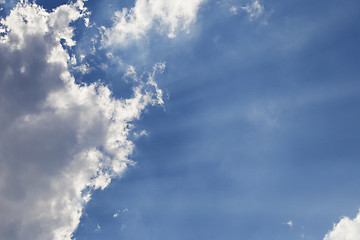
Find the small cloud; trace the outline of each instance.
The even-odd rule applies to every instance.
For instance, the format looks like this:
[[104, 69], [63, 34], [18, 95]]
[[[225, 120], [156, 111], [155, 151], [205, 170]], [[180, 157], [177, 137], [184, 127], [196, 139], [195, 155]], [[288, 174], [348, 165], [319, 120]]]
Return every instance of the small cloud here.
[[[246, 12], [248, 15], [250, 21], [252, 21], [260, 17], [264, 12], [264, 7], [260, 2], [259, 0], [253, 0], [252, 2], [248, 3], [244, 6], [236, 6], [232, 5], [229, 9], [229, 12], [234, 15], [238, 15], [244, 12]], [[266, 24], [266, 19], [264, 23]]]
[[292, 228], [294, 224], [293, 223], [291, 219], [290, 221], [289, 221], [285, 223], [282, 224], [287, 225]]
[[101, 228], [99, 224], [98, 224], [95, 230], [96, 232], [100, 232], [101, 230]]
[[135, 132], [134, 135], [135, 138], [139, 138], [143, 136], [148, 136], [148, 132], [145, 130], [143, 130], [139, 132]]
[[129, 212], [128, 208], [126, 208], [122, 210], [118, 210], [113, 216], [113, 218], [117, 218], [121, 215], [125, 215]]
[[248, 13], [250, 21], [255, 19], [259, 17], [259, 16], [263, 14], [264, 9], [263, 5], [258, 1], [260, 0], [255, 0], [251, 3], [246, 5], [246, 6], [240, 8], [246, 11]]
[[88, 63], [84, 63], [86, 64], [82, 64], [72, 68], [77, 71], [78, 72], [79, 72], [84, 75], [89, 73], [91, 69], [90, 68]]
[[238, 9], [236, 6], [231, 6], [229, 10], [230, 12], [231, 13], [236, 15], [238, 12], [237, 13]]

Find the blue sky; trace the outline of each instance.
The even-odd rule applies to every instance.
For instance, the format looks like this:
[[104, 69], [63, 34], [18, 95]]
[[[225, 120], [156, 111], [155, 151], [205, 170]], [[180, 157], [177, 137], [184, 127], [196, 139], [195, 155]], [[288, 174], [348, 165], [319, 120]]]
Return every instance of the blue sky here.
[[[143, 29], [145, 35], [116, 35], [114, 11], [135, 7], [134, 1], [88, 1], [84, 3], [89, 15], [90, 27], [85, 27], [81, 16], [73, 22], [75, 46], [65, 46], [66, 54], [77, 59], [76, 65], [66, 64], [77, 85], [100, 82], [106, 85], [114, 99], [132, 99], [136, 86], [142, 86], [141, 94], [145, 97], [148, 91], [155, 102], [157, 90], [162, 90], [163, 105], [145, 99], [147, 108], [138, 103], [138, 112], [132, 113], [124, 121], [135, 126], [119, 135], [127, 137], [117, 153], [107, 149], [106, 140], [109, 134], [96, 132], [98, 120], [93, 121], [86, 146], [93, 146], [103, 153], [101, 159], [114, 158], [126, 150], [130, 152], [128, 158], [135, 162], [119, 172], [109, 169], [111, 182], [93, 186], [83, 182], [82, 194], [90, 187], [91, 200], [83, 202], [82, 214], [70, 229], [75, 229], [72, 240], [113, 239], [175, 239], [254, 239], [358, 240], [360, 232], [360, 202], [359, 183], [360, 129], [358, 125], [360, 118], [360, 67], [360, 32], [357, 28], [360, 18], [360, 3], [354, 0], [344, 1], [269, 0], [257, 1], [212, 0], [190, 4], [196, 11], [196, 17], [184, 16], [192, 20], [185, 26], [177, 25], [175, 37], [168, 35], [170, 19], [155, 19], [152, 27]], [[76, 124], [59, 137], [77, 148], [53, 142], [61, 147], [50, 154], [69, 149], [69, 156], [84, 146], [71, 137], [76, 128], [89, 122], [75, 115], [62, 123]], [[72, 4], [65, 1], [36, 1], [49, 12], [62, 4]], [[153, 74], [157, 86], [149, 81], [154, 65], [159, 62], [167, 65]], [[1, 13], [4, 18], [15, 5], [15, 1], [6, 3]], [[5, 157], [14, 155], [0, 148], [5, 166], [9, 165]], [[76, 109], [86, 117], [88, 113], [79, 102]], [[3, 131], [13, 133], [4, 116]], [[5, 227], [0, 229], [0, 236], [13, 236]], [[2, 62], [12, 54], [1, 48]], [[21, 232], [26, 233], [27, 222], [20, 220]], [[76, 68], [86, 63], [89, 70], [83, 73]], [[128, 74], [130, 65], [137, 71], [137, 77]], [[81, 165], [68, 165], [72, 168], [79, 167], [78, 174], [82, 174]], [[20, 177], [11, 182], [16, 190]], [[97, 169], [105, 175], [109, 167]], [[42, 235], [30, 234], [35, 239], [42, 239]], [[8, 77], [4, 74], [2, 81], [5, 87]], [[6, 147], [21, 141], [10, 140]], [[133, 142], [134, 150], [129, 146], [127, 141]], [[90, 181], [98, 175], [88, 176]], [[108, 30], [98, 30], [101, 25]], [[0, 202], [5, 207], [6, 198]], [[147, 1], [150, 7], [155, 1]]]

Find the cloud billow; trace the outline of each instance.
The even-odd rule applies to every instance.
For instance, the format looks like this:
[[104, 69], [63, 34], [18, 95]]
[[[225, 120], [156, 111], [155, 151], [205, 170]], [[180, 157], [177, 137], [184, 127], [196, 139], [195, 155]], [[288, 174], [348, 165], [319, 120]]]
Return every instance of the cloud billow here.
[[164, 0], [138, 0], [133, 8], [130, 9], [124, 8], [120, 11], [115, 12], [113, 27], [109, 28], [104, 28], [105, 37], [103, 41], [105, 46], [126, 46], [129, 42], [146, 38], [147, 32], [152, 29], [156, 29], [161, 33], [166, 31], [168, 38], [173, 38], [176, 36], [176, 32], [183, 30], [189, 31], [189, 25], [196, 21], [197, 12], [201, 5], [206, 0], [174, 0], [170, 1]]
[[338, 224], [334, 224], [333, 230], [329, 231], [326, 235], [323, 240], [355, 240], [359, 239], [360, 235], [360, 214], [359, 214], [353, 219], [351, 219], [347, 217], [343, 217], [339, 222]]
[[[115, 99], [108, 87], [98, 82], [87, 85], [78, 85], [68, 70], [70, 58], [68, 53], [59, 42], [64, 41], [69, 48], [76, 44], [73, 38], [73, 29], [68, 25], [72, 22], [89, 16], [82, 1], [63, 5], [50, 12], [33, 3], [19, 3], [2, 22], [2, 30], [5, 34], [1, 37], [0, 48], [0, 125], [0, 211], [4, 217], [0, 219], [0, 239], [59, 240], [70, 239], [79, 222], [84, 204], [89, 201], [93, 190], [105, 188], [110, 182], [112, 177], [120, 176], [129, 164], [133, 164], [129, 157], [134, 147], [128, 137], [133, 127], [133, 121], [139, 118], [146, 105], [162, 104], [161, 93], [154, 80], [154, 72], [163, 70], [164, 64], [155, 65], [153, 73], [149, 73], [146, 80], [136, 82], [132, 97], [128, 99]], [[132, 67], [129, 71], [131, 77], [136, 78], [136, 73]]]

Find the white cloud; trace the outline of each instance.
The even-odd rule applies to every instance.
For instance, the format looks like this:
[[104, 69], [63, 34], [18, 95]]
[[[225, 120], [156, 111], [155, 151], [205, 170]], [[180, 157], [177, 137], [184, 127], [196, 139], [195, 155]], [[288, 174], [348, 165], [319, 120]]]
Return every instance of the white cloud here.
[[137, 132], [134, 133], [134, 137], [137, 138], [144, 136], [148, 136], [148, 132], [145, 130], [141, 130], [143, 131]]
[[[61, 46], [60, 39], [65, 39], [67, 46], [74, 46], [73, 30], [68, 23], [88, 16], [82, 1], [76, 3], [61, 6], [50, 13], [33, 3], [19, 3], [5, 19], [1, 20], [2, 31], [6, 33], [0, 40], [0, 203], [0, 239], [57, 240], [69, 240], [78, 225], [84, 204], [91, 199], [91, 192], [95, 189], [104, 189], [110, 182], [112, 177], [120, 176], [129, 164], [134, 164], [128, 158], [134, 147], [132, 142], [127, 138], [133, 127], [133, 121], [138, 119], [146, 106], [162, 103], [161, 93], [154, 80], [154, 73], [150, 73], [146, 81], [139, 81], [133, 68], [130, 77], [136, 79], [136, 85], [133, 90], [133, 98], [117, 100], [107, 87], [99, 83], [82, 86], [76, 84], [68, 69], [71, 60], [68, 53]], [[157, 64], [153, 71], [162, 71], [164, 64]]]
[[289, 227], [293, 227], [293, 222], [291, 220], [285, 223], [285, 224], [289, 226]]
[[351, 219], [347, 217], [342, 218], [338, 224], [334, 224], [334, 228], [324, 237], [324, 240], [359, 240], [360, 238], [360, 212], [357, 217], [353, 219]]
[[117, 218], [121, 215], [125, 215], [130, 211], [126, 208], [122, 210], [123, 211], [119, 210], [112, 216], [115, 218]]
[[232, 13], [233, 14], [237, 14], [238, 8], [235, 6], [231, 6], [229, 10], [231, 14]]
[[196, 17], [200, 4], [204, 2], [204, 0], [137, 0], [134, 7], [130, 9], [125, 8], [120, 11], [115, 12], [114, 25], [109, 29], [105, 29], [105, 45], [126, 45], [129, 41], [144, 38], [149, 30], [154, 28], [161, 32], [166, 32], [169, 38], [174, 38], [177, 30], [187, 30], [190, 24], [196, 21]]
[[252, 2], [247, 4], [244, 6], [231, 6], [229, 10], [231, 14], [239, 14], [239, 10], [243, 10], [243, 11], [247, 12], [248, 15], [250, 20], [251, 21], [259, 17], [263, 14], [264, 10], [264, 6], [258, 1], [260, 0], [253, 0]]
[[258, 18], [263, 13], [264, 9], [264, 8], [262, 4], [260, 4], [259, 0], [255, 0], [248, 4], [244, 7], [240, 7], [248, 13], [250, 20], [252, 20]]

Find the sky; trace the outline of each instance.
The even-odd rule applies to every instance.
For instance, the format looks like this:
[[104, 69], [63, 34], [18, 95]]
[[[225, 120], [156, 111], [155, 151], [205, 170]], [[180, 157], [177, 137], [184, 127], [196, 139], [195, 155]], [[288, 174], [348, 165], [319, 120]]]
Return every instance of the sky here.
[[0, 239], [17, 240], [118, 240], [181, 240], [185, 239], [234, 240], [360, 240], [360, 160], [360, 67], [360, 33], [358, 26], [360, 19], [360, 2], [353, 0], [340, 1], [330, 0], [118, 0], [57, 0], [0, 0]]

